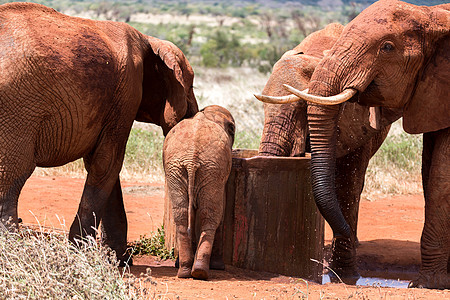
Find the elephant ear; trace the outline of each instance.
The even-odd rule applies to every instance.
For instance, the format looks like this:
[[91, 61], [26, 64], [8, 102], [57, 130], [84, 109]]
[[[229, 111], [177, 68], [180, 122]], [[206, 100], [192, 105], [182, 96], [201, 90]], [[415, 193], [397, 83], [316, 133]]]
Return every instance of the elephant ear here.
[[[434, 53], [429, 58], [417, 80], [416, 89], [411, 99], [406, 105], [404, 109], [403, 120], [403, 127], [406, 132], [415, 134], [435, 131], [446, 128], [450, 126], [450, 94], [449, 90], [450, 82], [450, 40], [449, 25], [448, 21], [442, 21], [447, 25], [442, 27], [437, 34], [439, 38], [433, 44]], [[447, 11], [445, 19], [449, 20], [449, 14]]]
[[165, 134], [183, 118], [192, 116], [199, 110], [192, 89], [194, 75], [193, 71], [186, 58], [180, 49], [170, 42], [151, 37], [148, 38], [150, 48], [145, 55], [143, 66], [143, 95], [141, 105], [136, 117], [136, 121], [150, 122], [161, 126]]

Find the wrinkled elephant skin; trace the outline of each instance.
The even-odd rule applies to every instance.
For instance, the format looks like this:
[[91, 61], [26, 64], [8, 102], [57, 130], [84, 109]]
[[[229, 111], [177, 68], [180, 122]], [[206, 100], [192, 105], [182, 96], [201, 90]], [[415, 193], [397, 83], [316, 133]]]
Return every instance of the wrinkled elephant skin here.
[[42, 5], [29, 3], [12, 3], [0, 5], [0, 102], [0, 218], [3, 223], [10, 219], [17, 225], [18, 196], [25, 182], [36, 166], [45, 167], [59, 166], [83, 157], [88, 174], [77, 215], [70, 229], [69, 240], [74, 241], [77, 237], [96, 234], [96, 229], [101, 221], [104, 241], [122, 260], [126, 247], [127, 222], [123, 205], [119, 176], [124, 156], [127, 139], [134, 120], [154, 123], [161, 126], [166, 134], [180, 119], [192, 116], [199, 110], [192, 90], [193, 72], [182, 52], [172, 43], [144, 35], [124, 23], [90, 20], [66, 16]]
[[209, 268], [224, 268], [221, 245], [222, 240], [220, 226], [223, 216], [225, 201], [225, 185], [231, 170], [232, 152], [232, 146], [234, 141], [235, 125], [233, 118], [227, 109], [215, 105], [204, 108], [191, 119], [183, 120], [170, 131], [165, 140], [163, 150], [163, 159], [168, 197], [171, 202], [174, 221], [176, 226], [176, 233], [179, 252], [179, 264], [178, 277], [182, 278], [193, 277], [199, 279], [207, 279]]

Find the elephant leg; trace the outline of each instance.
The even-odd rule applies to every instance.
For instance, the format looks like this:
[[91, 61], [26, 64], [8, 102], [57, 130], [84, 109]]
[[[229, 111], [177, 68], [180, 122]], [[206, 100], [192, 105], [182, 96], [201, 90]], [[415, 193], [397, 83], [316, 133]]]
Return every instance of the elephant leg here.
[[118, 177], [110, 195], [107, 201], [107, 209], [103, 215], [101, 221], [102, 242], [115, 251], [121, 267], [126, 265], [132, 266], [132, 261], [131, 257], [127, 251], [127, 219], [124, 206], [121, 185]]
[[214, 239], [215, 234], [215, 230], [211, 228], [203, 228], [199, 240], [199, 245], [195, 256], [195, 260], [193, 265], [191, 274], [194, 278], [206, 280], [209, 275], [209, 271], [210, 261]]
[[[18, 220], [18, 201], [19, 195], [26, 181], [31, 175], [36, 166], [32, 159], [34, 159], [34, 150], [26, 151], [27, 149], [22, 145], [15, 145], [12, 150], [8, 147], [0, 150], [0, 222], [11, 229], [17, 228]], [[24, 149], [21, 151], [18, 149]]]
[[216, 231], [211, 255], [210, 264], [210, 269], [219, 270], [223, 270], [225, 269], [225, 265], [223, 259], [223, 222], [221, 222]]
[[[357, 270], [356, 261], [357, 231], [357, 226], [360, 197], [364, 184], [364, 178], [370, 157], [371, 151], [371, 144], [369, 143], [341, 158], [337, 159], [336, 166], [337, 173], [336, 176], [336, 187], [337, 195], [343, 215], [352, 230], [352, 237], [348, 239], [342, 237], [338, 238], [334, 237], [332, 244], [332, 254], [330, 268], [345, 282], [354, 285], [360, 276]], [[330, 276], [333, 281], [340, 281], [331, 271]]]
[[423, 154], [422, 171], [425, 201], [425, 221], [421, 239], [421, 254], [422, 262], [418, 279], [414, 281], [409, 285], [412, 287], [419, 287], [445, 289], [450, 289], [450, 276], [448, 272], [449, 267], [450, 247], [450, 166], [450, 128], [435, 132], [429, 133], [425, 133], [423, 137]]
[[[109, 214], [108, 200], [119, 177], [119, 173], [122, 165], [125, 150], [126, 138], [124, 136], [122, 141], [111, 141], [104, 138], [99, 140], [99, 146], [90, 154], [84, 157], [85, 167], [88, 173], [78, 210], [69, 232], [69, 240], [76, 243], [75, 239], [87, 236], [96, 237], [99, 224], [105, 214]], [[123, 252], [123, 245], [121, 249], [113, 249], [116, 253]]]
[[[194, 254], [192, 244], [192, 240], [190, 234], [187, 229], [187, 225], [186, 226], [180, 225], [176, 226], [177, 241], [179, 249], [179, 268], [177, 273], [177, 277], [182, 278], [190, 278], [191, 276], [192, 267], [194, 259]], [[187, 224], [187, 219], [185, 223]], [[187, 216], [187, 211], [186, 214]]]
[[[194, 250], [193, 245], [192, 232], [188, 232], [188, 211], [187, 205], [181, 209], [177, 209], [178, 213], [182, 214], [183, 218], [174, 214], [174, 218], [176, 223], [176, 232], [178, 248], [179, 248], [178, 261], [179, 268], [177, 273], [177, 277], [182, 278], [190, 278], [191, 276], [192, 267], [194, 260]], [[185, 198], [187, 200], [187, 193]]]
[[210, 262], [215, 238], [215, 233], [221, 222], [223, 217], [224, 201], [224, 184], [211, 184], [211, 183], [201, 188], [197, 199], [198, 207], [197, 212], [200, 216], [200, 234], [194, 262], [191, 274], [194, 278], [201, 279], [207, 279], [209, 275]]
[[188, 232], [188, 207], [189, 203], [188, 199], [187, 182], [187, 173], [182, 169], [172, 167], [169, 172], [166, 169], [166, 174], [170, 174], [170, 176], [166, 176], [167, 191], [169, 200], [172, 204], [172, 213], [176, 228], [176, 234], [178, 249], [178, 265], [176, 262], [176, 267], [178, 267], [178, 271], [177, 276], [180, 278], [191, 278], [191, 272], [194, 259], [193, 240], [193, 232]]

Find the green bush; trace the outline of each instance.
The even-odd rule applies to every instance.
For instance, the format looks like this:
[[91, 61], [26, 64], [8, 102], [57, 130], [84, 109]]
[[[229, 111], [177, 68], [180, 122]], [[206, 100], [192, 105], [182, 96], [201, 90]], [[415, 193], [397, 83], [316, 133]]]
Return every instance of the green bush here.
[[[375, 155], [371, 158], [366, 174], [366, 180], [364, 189], [364, 193], [369, 195], [374, 194], [401, 194], [418, 193], [422, 192], [421, 175], [422, 135], [410, 135], [403, 132], [399, 133], [393, 133], [391, 132]], [[393, 128], [402, 126], [398, 122], [393, 124]], [[390, 130], [394, 132], [397, 130]]]
[[145, 236], [140, 236], [139, 240], [129, 243], [128, 246], [132, 248], [133, 255], [151, 255], [156, 256], [162, 259], [174, 259], [174, 249], [169, 250], [165, 248], [164, 228], [163, 226], [160, 228], [158, 228], [156, 233], [150, 237]]
[[422, 135], [410, 135], [403, 132], [401, 134], [388, 136], [376, 154], [373, 158], [375, 164], [383, 166], [388, 166], [391, 168], [396, 168], [408, 172], [419, 172], [421, 167], [422, 145]]
[[261, 137], [258, 133], [251, 131], [238, 131], [236, 134], [234, 143], [233, 148], [254, 149], [258, 149], [259, 147]]
[[222, 67], [231, 66], [236, 67], [241, 66], [248, 57], [248, 53], [244, 47], [242, 47], [239, 38], [234, 34], [230, 34], [222, 29], [217, 29], [208, 37], [208, 41], [203, 44], [200, 49], [200, 53], [203, 65], [207, 67]]

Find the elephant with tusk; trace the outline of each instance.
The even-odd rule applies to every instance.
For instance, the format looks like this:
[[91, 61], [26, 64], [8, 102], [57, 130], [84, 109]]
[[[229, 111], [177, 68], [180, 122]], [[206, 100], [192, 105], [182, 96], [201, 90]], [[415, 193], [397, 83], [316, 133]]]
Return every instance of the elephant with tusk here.
[[430, 7], [418, 6], [395, 0], [381, 0], [370, 6], [346, 26], [334, 45], [314, 70], [306, 93], [286, 82], [285, 88], [292, 94], [287, 96], [291, 99], [297, 98], [308, 101], [308, 120], [312, 155], [311, 166], [314, 198], [322, 214], [332, 228], [335, 238], [351, 238], [351, 229], [343, 214], [343, 208], [339, 207], [334, 182], [336, 154], [337, 126], [340, 112], [351, 98], [361, 105], [370, 106], [376, 124], [381, 117], [380, 112], [385, 108], [400, 110], [403, 117], [403, 127], [406, 132], [414, 134], [423, 133], [422, 177], [425, 200], [425, 220], [421, 241], [421, 268], [417, 279], [411, 282], [410, 287], [446, 289], [450, 288], [450, 166], [450, 106], [449, 102], [450, 68], [450, 3]]
[[[258, 154], [265, 156], [304, 156], [306, 152], [310, 152], [307, 113], [307, 102], [299, 100], [298, 96], [290, 94], [284, 87], [287, 83], [298, 89], [306, 91], [312, 75], [321, 60], [341, 35], [344, 26], [333, 23], [307, 37], [293, 49], [286, 52], [274, 66], [273, 71], [263, 90], [263, 95], [256, 95], [259, 100], [265, 101], [264, 108], [265, 113], [264, 128]], [[352, 231], [352, 238], [335, 237], [333, 241], [332, 254], [330, 266], [346, 283], [355, 283], [359, 276], [356, 267], [356, 259], [355, 255], [357, 240], [357, 228], [360, 197], [364, 184], [365, 173], [370, 159], [378, 149], [384, 140], [390, 128], [390, 124], [401, 116], [400, 111], [383, 108], [380, 113], [382, 117], [378, 123], [372, 121], [370, 108], [358, 104], [353, 101], [345, 104], [339, 114], [337, 128], [338, 133], [336, 149], [336, 179], [335, 186], [340, 207], [344, 209], [343, 214]], [[331, 275], [333, 280], [339, 279]]]

